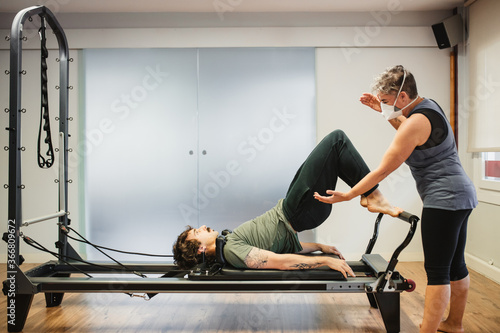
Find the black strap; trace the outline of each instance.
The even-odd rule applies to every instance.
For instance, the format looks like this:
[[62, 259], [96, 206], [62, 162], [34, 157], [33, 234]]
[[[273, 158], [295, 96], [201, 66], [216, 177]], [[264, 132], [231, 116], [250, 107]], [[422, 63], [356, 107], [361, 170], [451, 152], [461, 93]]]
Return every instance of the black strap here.
[[[45, 23], [45, 18], [41, 16], [41, 26], [39, 31], [41, 42], [41, 102], [40, 123], [38, 137], [38, 145], [37, 149], [38, 157], [38, 164], [40, 168], [50, 168], [54, 162], [54, 154], [51, 136], [49, 117], [48, 92], [47, 83], [48, 83], [47, 70], [47, 65], [48, 51], [46, 46]], [[44, 156], [41, 151], [43, 144], [47, 145], [47, 150]], [[45, 138], [42, 144], [42, 131], [45, 132]]]

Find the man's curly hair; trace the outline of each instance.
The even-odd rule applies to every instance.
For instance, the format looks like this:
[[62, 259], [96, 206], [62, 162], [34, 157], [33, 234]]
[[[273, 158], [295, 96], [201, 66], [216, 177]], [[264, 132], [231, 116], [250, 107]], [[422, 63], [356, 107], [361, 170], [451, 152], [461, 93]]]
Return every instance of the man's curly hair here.
[[174, 260], [175, 264], [179, 266], [179, 268], [186, 270], [190, 269], [197, 265], [201, 260], [202, 255], [198, 253], [198, 249], [200, 245], [200, 242], [196, 240], [185, 240], [188, 236], [189, 231], [193, 229], [189, 224], [186, 228], [186, 230], [179, 235], [173, 247]]

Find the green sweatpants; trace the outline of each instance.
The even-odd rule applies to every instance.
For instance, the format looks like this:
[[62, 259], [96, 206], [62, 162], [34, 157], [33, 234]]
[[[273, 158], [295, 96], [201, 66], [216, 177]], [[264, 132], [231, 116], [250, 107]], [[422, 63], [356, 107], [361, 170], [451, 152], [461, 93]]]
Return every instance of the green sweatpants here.
[[[313, 197], [314, 191], [325, 196], [326, 190], [335, 189], [338, 178], [342, 179], [346, 184], [352, 187], [356, 184], [370, 172], [368, 167], [345, 133], [337, 129], [325, 137], [314, 149], [299, 169], [291, 183], [283, 203], [284, 214], [296, 232], [315, 228], [324, 222], [331, 213], [332, 205], [320, 202]], [[365, 194], [367, 196], [379, 186], [377, 185]]]

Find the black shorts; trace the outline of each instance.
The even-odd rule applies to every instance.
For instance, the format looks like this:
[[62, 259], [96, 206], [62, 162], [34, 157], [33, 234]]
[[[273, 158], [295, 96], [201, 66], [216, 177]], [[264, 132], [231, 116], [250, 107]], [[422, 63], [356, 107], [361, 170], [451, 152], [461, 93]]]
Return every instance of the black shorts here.
[[421, 227], [422, 239], [425, 261], [425, 268], [428, 280], [428, 285], [441, 285], [448, 284], [452, 281], [457, 281], [466, 277], [468, 273], [464, 258], [468, 219], [471, 213], [472, 209], [454, 211], [441, 209], [429, 208], [424, 208], [422, 212]]

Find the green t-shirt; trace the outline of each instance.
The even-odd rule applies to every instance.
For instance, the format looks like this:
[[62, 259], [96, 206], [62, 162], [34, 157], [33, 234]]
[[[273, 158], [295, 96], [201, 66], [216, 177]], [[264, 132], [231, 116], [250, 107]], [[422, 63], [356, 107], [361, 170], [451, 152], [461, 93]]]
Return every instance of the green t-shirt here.
[[234, 230], [231, 234], [227, 236], [227, 241], [224, 247], [224, 257], [228, 263], [237, 268], [246, 268], [244, 261], [252, 247], [271, 251], [275, 253], [296, 253], [302, 250], [297, 234], [286, 219], [283, 213], [282, 204], [283, 200], [280, 200], [276, 206], [262, 215], [252, 220], [245, 222]]

